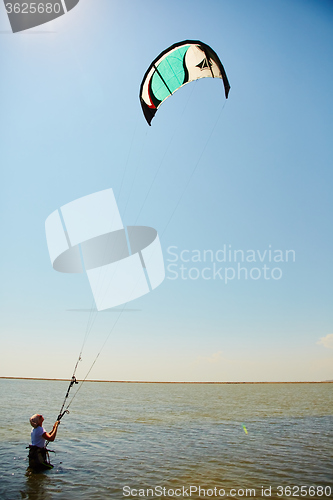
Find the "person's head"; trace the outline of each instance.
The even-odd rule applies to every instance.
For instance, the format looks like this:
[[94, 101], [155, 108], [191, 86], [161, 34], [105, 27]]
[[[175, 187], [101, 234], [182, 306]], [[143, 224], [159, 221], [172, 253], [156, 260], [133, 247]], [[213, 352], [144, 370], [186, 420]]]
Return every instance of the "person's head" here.
[[30, 419], [30, 423], [32, 427], [37, 428], [39, 426], [41, 426], [44, 420], [43, 416], [40, 414], [34, 414]]

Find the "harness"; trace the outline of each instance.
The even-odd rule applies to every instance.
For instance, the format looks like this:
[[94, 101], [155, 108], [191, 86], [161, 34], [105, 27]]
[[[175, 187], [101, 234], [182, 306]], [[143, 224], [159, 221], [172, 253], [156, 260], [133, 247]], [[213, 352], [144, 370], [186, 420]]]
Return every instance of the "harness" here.
[[54, 466], [50, 462], [50, 458], [49, 453], [51, 452], [56, 453], [52, 450], [48, 450], [45, 448], [41, 448], [34, 445], [30, 445], [25, 448], [29, 450], [28, 456], [29, 460], [29, 467], [35, 470], [41, 470], [52, 469]]

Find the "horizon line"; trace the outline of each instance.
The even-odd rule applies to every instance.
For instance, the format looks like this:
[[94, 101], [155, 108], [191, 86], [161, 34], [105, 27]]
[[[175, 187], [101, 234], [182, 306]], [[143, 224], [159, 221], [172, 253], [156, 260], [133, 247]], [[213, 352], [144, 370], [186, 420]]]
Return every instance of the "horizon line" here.
[[[121, 383], [154, 384], [209, 384], [213, 385], [232, 384], [310, 384], [333, 383], [333, 380], [319, 381], [221, 381], [154, 381], [147, 381], [117, 380], [109, 380], [87, 379], [77, 379], [78, 382], [109, 383]], [[68, 382], [70, 379], [56, 378], [49, 378], [27, 377], [14, 377], [0, 376], [0, 379], [15, 380], [25, 380], [48, 381], [57, 381]]]

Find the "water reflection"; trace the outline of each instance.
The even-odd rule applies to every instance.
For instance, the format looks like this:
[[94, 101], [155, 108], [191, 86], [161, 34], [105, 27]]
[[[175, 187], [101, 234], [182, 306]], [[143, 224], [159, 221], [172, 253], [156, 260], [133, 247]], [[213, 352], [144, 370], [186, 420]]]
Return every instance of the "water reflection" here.
[[37, 500], [52, 500], [52, 495], [50, 491], [52, 489], [54, 478], [52, 478], [52, 475], [49, 475], [49, 471], [38, 472], [34, 471], [28, 467], [25, 474], [26, 480], [25, 489], [22, 491], [20, 491], [22, 499]]

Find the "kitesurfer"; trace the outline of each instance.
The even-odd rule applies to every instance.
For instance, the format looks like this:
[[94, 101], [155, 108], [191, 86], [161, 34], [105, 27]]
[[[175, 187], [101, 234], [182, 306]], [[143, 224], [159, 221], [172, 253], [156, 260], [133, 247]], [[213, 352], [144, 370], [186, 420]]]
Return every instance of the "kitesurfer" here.
[[50, 462], [48, 452], [46, 448], [46, 441], [52, 442], [56, 439], [57, 430], [60, 422], [58, 419], [55, 423], [50, 433], [46, 432], [42, 425], [44, 420], [43, 416], [39, 414], [34, 414], [30, 419], [30, 423], [33, 428], [31, 432], [31, 445], [29, 445], [29, 466], [35, 469], [49, 469], [54, 467]]

